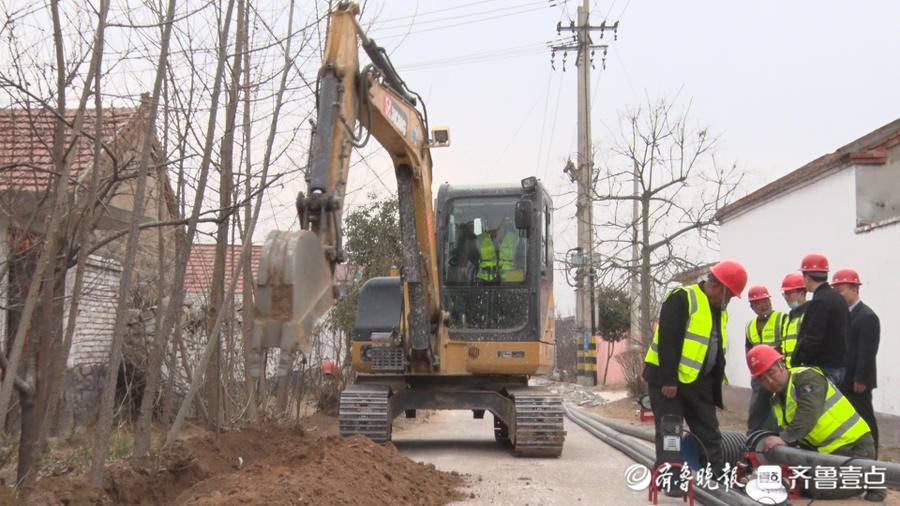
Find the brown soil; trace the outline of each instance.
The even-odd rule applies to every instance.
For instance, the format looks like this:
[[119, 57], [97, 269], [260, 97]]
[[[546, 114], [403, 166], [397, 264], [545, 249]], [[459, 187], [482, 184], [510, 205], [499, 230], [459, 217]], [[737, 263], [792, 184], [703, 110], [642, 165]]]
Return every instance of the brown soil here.
[[[463, 497], [457, 489], [464, 480], [459, 474], [439, 471], [432, 466], [415, 463], [399, 453], [393, 445], [378, 445], [363, 437], [341, 438], [336, 435], [336, 419], [316, 414], [304, 421], [303, 429], [290, 429], [265, 426], [218, 434], [193, 430], [186, 437], [163, 450], [158, 456], [138, 462], [116, 462], [107, 471], [107, 481], [103, 490], [88, 485], [84, 477], [54, 477], [42, 479], [26, 497], [18, 498], [28, 504], [161, 504], [201, 505], [214, 504], [320, 504], [325, 505], [414, 504], [442, 505]], [[0, 490], [0, 504], [12, 503], [11, 489]]]

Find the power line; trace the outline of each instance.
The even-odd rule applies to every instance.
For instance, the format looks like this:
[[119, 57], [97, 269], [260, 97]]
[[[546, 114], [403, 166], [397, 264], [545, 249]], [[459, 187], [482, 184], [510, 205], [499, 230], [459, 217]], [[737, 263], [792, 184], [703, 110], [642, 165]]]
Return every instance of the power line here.
[[[402, 29], [405, 30], [409, 28], [410, 24], [421, 25], [427, 25], [443, 23], [449, 21], [463, 19], [501, 12], [509, 11], [529, 7], [533, 7], [537, 5], [548, 6], [546, 0], [534, 1], [533, 0], [524, 3], [493, 9], [449, 16], [436, 19], [426, 20], [418, 19], [427, 15], [425, 14], [411, 15], [412, 21], [400, 23], [393, 26], [391, 23], [380, 23], [376, 26], [372, 24], [371, 33], [376, 35], [380, 32]], [[390, 25], [385, 27], [384, 24]]]
[[547, 51], [546, 45], [541, 44], [534, 44], [518, 47], [479, 53], [463, 55], [436, 60], [424, 61], [403, 65], [398, 65], [399, 68], [405, 71], [429, 69], [469, 64], [481, 63], [537, 55]]
[[544, 109], [541, 122], [541, 131], [539, 139], [538, 152], [536, 157], [537, 165], [535, 171], [536, 175], [540, 168], [540, 162], [542, 155], [544, 136], [546, 125], [546, 120], [547, 112], [550, 100], [550, 93], [552, 86], [552, 81], [553, 73], [549, 73], [548, 78], [547, 89], [545, 93], [545, 100]]
[[439, 26], [422, 30], [416, 30], [412, 31], [407, 34], [402, 34], [386, 36], [381, 37], [382, 40], [388, 40], [400, 38], [410, 35], [440, 30], [462, 26], [468, 26], [474, 24], [501, 18], [508, 18], [512, 16], [533, 12], [547, 8], [545, 7], [538, 7], [514, 12], [497, 15], [475, 20], [461, 22], [443, 26]]
[[[433, 14], [455, 10], [475, 5], [479, 6], [490, 3], [494, 3], [501, 0], [479, 0], [481, 1], [476, 1], [435, 10], [416, 14], [383, 19], [382, 22], [387, 22], [429, 16]], [[378, 21], [377, 18], [372, 21]]]
[[559, 106], [561, 98], [563, 85], [562, 80], [562, 76], [560, 76], [557, 94], [557, 98], [555, 103], [554, 110], [553, 119], [550, 132], [550, 139], [548, 145], [545, 167], [545, 175], [550, 168], [551, 148], [556, 131], [556, 123], [559, 111]]
[[628, 0], [625, 6], [616, 19], [618, 20], [622, 18], [630, 5], [631, 1], [632, 0]]

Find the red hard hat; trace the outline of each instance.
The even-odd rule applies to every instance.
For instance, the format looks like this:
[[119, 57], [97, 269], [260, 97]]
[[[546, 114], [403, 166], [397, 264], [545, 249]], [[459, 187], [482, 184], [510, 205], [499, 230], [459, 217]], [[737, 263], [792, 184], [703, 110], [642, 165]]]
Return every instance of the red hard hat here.
[[740, 297], [746, 285], [748, 277], [746, 270], [740, 263], [730, 260], [723, 260], [712, 267], [710, 271], [716, 279], [730, 291], [735, 296]]
[[772, 367], [775, 363], [784, 358], [782, 354], [777, 351], [774, 347], [767, 345], [761, 344], [753, 347], [747, 354], [747, 362], [750, 372], [753, 377], [758, 377], [762, 375]]
[[842, 269], [835, 272], [832, 281], [832, 285], [847, 284], [857, 285], [861, 285], [860, 277], [856, 271], [852, 269]]
[[827, 258], [823, 255], [818, 253], [811, 253], [802, 258], [800, 270], [803, 272], [829, 272], [829, 266]]
[[749, 302], [752, 302], [760, 300], [769, 299], [770, 295], [766, 287], [761, 285], [755, 285], [750, 288], [748, 292], [748, 298]]
[[805, 289], [805, 285], [802, 274], [794, 272], [787, 274], [784, 278], [781, 286], [783, 292], [786, 292], [796, 290]]

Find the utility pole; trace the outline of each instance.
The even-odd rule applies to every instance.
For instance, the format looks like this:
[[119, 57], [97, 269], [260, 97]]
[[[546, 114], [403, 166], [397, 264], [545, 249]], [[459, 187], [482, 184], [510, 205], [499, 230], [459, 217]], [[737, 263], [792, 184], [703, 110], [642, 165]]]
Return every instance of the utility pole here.
[[631, 278], [629, 286], [630, 314], [630, 348], [641, 348], [644, 336], [641, 336], [640, 321], [640, 309], [639, 298], [640, 286], [638, 273], [640, 268], [640, 260], [638, 244], [639, 238], [638, 232], [639, 224], [639, 203], [638, 198], [640, 194], [640, 180], [638, 166], [636, 160], [633, 165], [633, 188], [632, 213], [632, 249]]
[[598, 26], [590, 26], [589, 0], [584, 0], [577, 13], [577, 22], [565, 27], [558, 22], [557, 33], [571, 32], [573, 39], [571, 43], [551, 45], [551, 64], [555, 70], [555, 54], [563, 51], [563, 71], [565, 71], [566, 58], [570, 50], [577, 53], [576, 64], [578, 69], [577, 86], [578, 95], [577, 164], [573, 171], [577, 189], [576, 217], [577, 223], [577, 250], [581, 254], [576, 256], [579, 269], [576, 278], [576, 321], [583, 338], [579, 351], [578, 384], [597, 385], [596, 363], [597, 349], [594, 298], [594, 266], [593, 257], [591, 184], [593, 169], [593, 158], [591, 137], [590, 71], [594, 66], [594, 56], [597, 49], [601, 49], [604, 68], [607, 48], [606, 44], [594, 44], [591, 38], [591, 32], [599, 32], [600, 38], [609, 30], [617, 36], [618, 22], [608, 26], [605, 21]]

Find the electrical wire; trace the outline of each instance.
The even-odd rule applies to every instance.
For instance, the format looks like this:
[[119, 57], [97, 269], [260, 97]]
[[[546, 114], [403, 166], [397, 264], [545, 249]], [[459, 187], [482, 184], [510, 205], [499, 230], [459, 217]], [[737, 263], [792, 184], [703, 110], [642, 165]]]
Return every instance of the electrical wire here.
[[618, 20], [622, 18], [624, 14], [627, 10], [630, 5], [631, 1], [632, 0], [628, 0], [628, 1], [625, 6], [616, 19]]
[[469, 26], [473, 24], [494, 20], [500, 18], [508, 18], [512, 16], [533, 12], [547, 8], [545, 7], [537, 7], [488, 17], [480, 19], [462, 22], [420, 30], [413, 30], [406, 34], [399, 34], [395, 35], [381, 36], [381, 40], [388, 40], [400, 38], [409, 35], [424, 33], [462, 26]]
[[521, 58], [536, 56], [546, 52], [545, 48], [538, 48], [529, 50], [522, 50], [505, 54], [500, 54], [492, 56], [473, 58], [458, 58], [460, 59], [441, 63], [421, 63], [414, 66], [406, 66], [402, 67], [405, 72], [410, 72], [469, 65], [476, 65], [493, 62], [504, 61], [510, 61]]
[[428, 11], [414, 15], [409, 15], [383, 19], [381, 22], [388, 22], [413, 18], [424, 17], [439, 13], [463, 8], [476, 5], [479, 6], [490, 3], [494, 3], [501, 0], [481, 0], [457, 5], [449, 7]]
[[550, 137], [548, 144], [547, 155], [545, 165], [545, 177], [549, 170], [551, 154], [551, 150], [550, 146], [552, 146], [556, 131], [556, 126], [559, 110], [559, 106], [561, 98], [563, 86], [563, 80], [561, 75], [558, 86], [556, 103], [555, 104], [552, 125], [550, 131]]
[[546, 45], [533, 43], [519, 46], [480, 52], [464, 54], [438, 59], [433, 59], [426, 61], [420, 61], [402, 65], [403, 70], [415, 69], [436, 66], [441, 66], [445, 64], [464, 63], [470, 60], [477, 60], [483, 58], [501, 57], [523, 53], [542, 52], [546, 50]]
[[547, 91], [544, 93], [545, 101], [541, 122], [541, 130], [539, 139], [538, 152], [536, 158], [537, 165], [535, 169], [535, 174], [537, 174], [540, 169], [540, 161], [542, 157], [542, 153], [544, 141], [544, 137], [546, 126], [546, 120], [548, 108], [550, 100], [550, 92], [552, 88], [552, 78], [554, 74], [551, 71], [548, 75]]
[[[509, 11], [537, 5], [548, 6], [546, 0], [539, 1], [531, 1], [516, 5], [509, 6], [488, 10], [444, 17], [437, 19], [420, 21], [419, 18], [423, 17], [423, 14], [410, 16], [412, 18], [412, 24], [421, 25], [439, 24], [448, 21], [463, 19], [501, 12]], [[384, 26], [380, 23], [371, 29], [371, 33], [376, 33], [401, 29], [406, 30], [410, 26], [411, 22], [404, 22], [395, 26]]]

